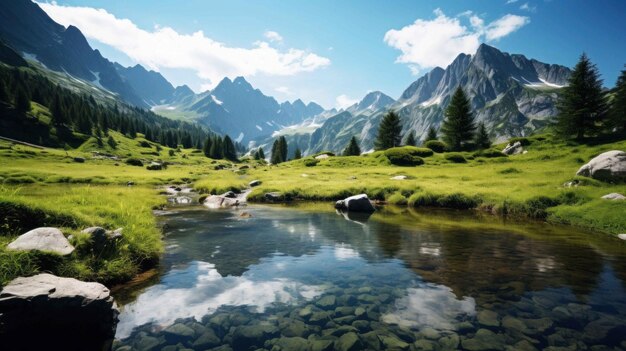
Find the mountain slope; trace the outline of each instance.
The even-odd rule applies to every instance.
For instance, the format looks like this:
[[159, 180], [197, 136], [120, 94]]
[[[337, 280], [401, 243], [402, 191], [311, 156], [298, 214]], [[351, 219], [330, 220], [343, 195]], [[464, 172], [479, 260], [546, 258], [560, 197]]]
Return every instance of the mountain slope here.
[[142, 66], [138, 64], [132, 67], [124, 67], [117, 63], [114, 63], [115, 67], [117, 71], [128, 83], [141, 98], [148, 104], [152, 106], [162, 104], [173, 96], [175, 89], [170, 82], [165, 79], [160, 73], [153, 71], [148, 71]]
[[[303, 139], [300, 135], [298, 146], [310, 154], [324, 150], [341, 151], [351, 136], [357, 136], [360, 140], [362, 150], [371, 149], [382, 116], [389, 109], [397, 111], [403, 123], [403, 134], [413, 130], [419, 139], [423, 139], [431, 126], [438, 130], [444, 118], [444, 112], [455, 89], [460, 86], [465, 90], [471, 102], [476, 121], [485, 123], [493, 140], [504, 140], [510, 137], [527, 135], [536, 129], [546, 125], [550, 117], [556, 115], [557, 111], [555, 106], [559, 89], [567, 84], [570, 72], [567, 67], [539, 62], [521, 55], [505, 53], [483, 43], [474, 55], [461, 54], [445, 69], [437, 67], [414, 82], [404, 91], [397, 102], [366, 113], [362, 109], [364, 101], [348, 108], [346, 112], [330, 118], [321, 126], [312, 132], [307, 145], [301, 145]], [[281, 130], [277, 135], [286, 132]]]
[[4, 2], [0, 8], [0, 37], [10, 46], [20, 52], [27, 58], [37, 60], [51, 70], [68, 73], [73, 76], [103, 87], [117, 94], [126, 101], [137, 106], [145, 107], [147, 105], [127, 82], [120, 76], [112, 63], [103, 57], [98, 50], [93, 50], [79, 29], [73, 26], [66, 28], [56, 23], [36, 4], [28, 0], [14, 0]]

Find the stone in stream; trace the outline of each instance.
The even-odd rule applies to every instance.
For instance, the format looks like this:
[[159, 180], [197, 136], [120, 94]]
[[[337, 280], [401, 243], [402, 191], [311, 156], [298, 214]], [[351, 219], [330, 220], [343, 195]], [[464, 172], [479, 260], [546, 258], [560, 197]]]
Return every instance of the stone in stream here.
[[626, 181], [626, 152], [618, 150], [613, 150], [611, 151], [605, 152], [597, 156], [581, 167], [576, 174], [580, 176], [591, 177], [595, 179], [606, 181]]
[[452, 335], [441, 337], [438, 341], [441, 348], [441, 349], [445, 351], [450, 350], [457, 350], [458, 346], [459, 346], [460, 340], [459, 336], [456, 334], [450, 334]]
[[413, 344], [416, 350], [425, 351], [432, 351], [436, 350], [436, 349], [435, 343], [431, 341], [423, 339], [416, 340]]
[[336, 201], [335, 208], [342, 210], [352, 211], [357, 212], [374, 212], [375, 210], [374, 206], [373, 206], [368, 197], [367, 194], [358, 194], [360, 195], [355, 195], [342, 200]]
[[19, 277], [10, 282], [0, 293], [0, 338], [5, 346], [14, 345], [24, 349], [49, 349], [51, 345], [61, 345], [68, 349], [100, 350], [109, 348], [114, 338], [119, 312], [116, 305], [107, 288], [102, 283], [84, 282], [71, 278], [63, 278], [44, 273], [29, 277]]
[[334, 342], [333, 340], [327, 340], [321, 339], [319, 340], [313, 340], [310, 345], [310, 350], [313, 351], [329, 351], [333, 350], [333, 346]]
[[378, 335], [379, 339], [384, 347], [384, 349], [391, 350], [405, 350], [409, 349], [410, 345], [409, 344], [394, 336], [388, 335]]
[[363, 345], [358, 335], [354, 332], [350, 332], [342, 335], [335, 343], [335, 349], [338, 351], [357, 351], [363, 349]]
[[169, 343], [174, 344], [180, 342], [188, 342], [194, 337], [195, 333], [193, 329], [189, 327], [182, 323], [177, 323], [168, 327], [164, 330], [164, 334], [166, 339]]
[[487, 329], [479, 329], [476, 333], [473, 338], [463, 338], [461, 342], [462, 347], [467, 350], [472, 351], [501, 350], [504, 348], [505, 344], [503, 335], [497, 334]]
[[322, 309], [326, 310], [330, 310], [335, 308], [336, 304], [336, 297], [333, 295], [327, 295], [317, 300], [316, 305]]
[[498, 314], [495, 312], [488, 310], [481, 310], [477, 315], [477, 317], [478, 323], [484, 326], [489, 327], [499, 327], [500, 323], [498, 319]]
[[74, 250], [74, 248], [59, 229], [50, 227], [40, 227], [21, 235], [7, 246], [8, 250], [25, 251], [37, 250], [39, 251], [52, 252], [61, 255], [70, 255]]
[[265, 340], [271, 339], [279, 336], [279, 332], [277, 328], [271, 325], [258, 324], [254, 325], [240, 326], [236, 328], [232, 336], [232, 346], [238, 350], [246, 350], [252, 347], [260, 348], [263, 347]]
[[240, 206], [245, 204], [245, 200], [241, 200], [236, 198], [232, 198], [226, 197], [222, 195], [211, 195], [204, 200], [203, 205], [212, 208], [227, 208]]

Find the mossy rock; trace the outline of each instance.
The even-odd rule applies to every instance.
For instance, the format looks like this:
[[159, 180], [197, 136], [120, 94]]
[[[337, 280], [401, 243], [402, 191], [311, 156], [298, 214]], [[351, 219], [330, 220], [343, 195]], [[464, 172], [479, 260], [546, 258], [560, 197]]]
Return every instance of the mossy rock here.
[[408, 146], [398, 147], [388, 149], [383, 152], [387, 158], [393, 165], [404, 166], [416, 166], [424, 164], [424, 161], [422, 157], [432, 156], [433, 152], [432, 150], [424, 148], [420, 148]]
[[466, 163], [467, 161], [465, 157], [461, 154], [457, 153], [449, 153], [444, 156], [445, 159], [454, 163]]

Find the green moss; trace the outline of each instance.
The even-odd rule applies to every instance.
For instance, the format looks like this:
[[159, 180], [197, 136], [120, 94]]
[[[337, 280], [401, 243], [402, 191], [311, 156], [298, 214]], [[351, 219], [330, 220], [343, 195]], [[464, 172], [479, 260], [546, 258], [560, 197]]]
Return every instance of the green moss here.
[[384, 154], [390, 162], [391, 164], [401, 166], [416, 166], [424, 164], [423, 156], [426, 157], [433, 155], [433, 151], [429, 149], [424, 148], [420, 148], [408, 146], [401, 147], [391, 148], [384, 151]]
[[466, 163], [467, 161], [465, 157], [462, 154], [458, 153], [449, 153], [444, 155], [445, 159], [454, 163]]

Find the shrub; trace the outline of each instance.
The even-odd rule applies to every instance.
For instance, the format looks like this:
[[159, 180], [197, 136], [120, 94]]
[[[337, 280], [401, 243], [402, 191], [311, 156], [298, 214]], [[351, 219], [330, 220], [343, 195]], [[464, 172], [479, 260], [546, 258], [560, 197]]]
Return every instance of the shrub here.
[[475, 153], [474, 154], [475, 157], [483, 157], [490, 158], [503, 157], [508, 157], [499, 150], [495, 149], [491, 148], [493, 149], [482, 150]]
[[151, 148], [151, 144], [148, 142], [144, 140], [142, 141], [140, 141], [139, 144], [140, 147], [149, 148]]
[[409, 205], [416, 207], [424, 206], [429, 207], [440, 207], [458, 209], [468, 209], [475, 208], [480, 204], [481, 200], [478, 196], [468, 196], [460, 193], [456, 193], [445, 195], [437, 195], [429, 193], [416, 193], [409, 198]]
[[175, 155], [175, 151], [173, 149], [169, 149], [171, 150], [168, 150], [168, 153], [170, 157], [173, 157]]
[[143, 162], [140, 160], [136, 158], [129, 158], [124, 162], [129, 165], [142, 167], [143, 166]]
[[320, 161], [316, 159], [312, 158], [313, 159], [305, 159], [303, 163], [306, 167], [312, 167], [317, 165]]
[[395, 192], [397, 193], [394, 193], [387, 198], [387, 202], [391, 204], [398, 205], [406, 205], [407, 203], [407, 198], [400, 193], [399, 192]]
[[509, 167], [511, 168], [507, 168], [500, 171], [497, 173], [504, 174], [508, 174], [521, 173], [523, 172], [518, 169], [513, 167]]
[[404, 147], [397, 147], [388, 149], [384, 151], [385, 156], [387, 157], [392, 164], [400, 166], [416, 166], [424, 164], [424, 160], [419, 156], [424, 154], [422, 150], [429, 150], [432, 156], [432, 151], [428, 149], [407, 146]]
[[454, 163], [466, 163], [467, 161], [464, 156], [458, 153], [450, 153], [445, 155], [445, 159]]
[[441, 141], [437, 140], [429, 140], [431, 141], [427, 141], [424, 145], [426, 148], [430, 149], [435, 152], [440, 153], [445, 152], [447, 148], [445, 143]]

